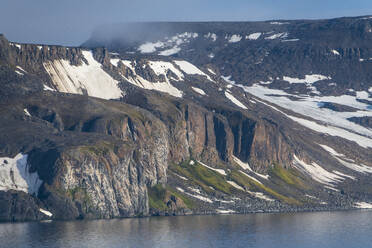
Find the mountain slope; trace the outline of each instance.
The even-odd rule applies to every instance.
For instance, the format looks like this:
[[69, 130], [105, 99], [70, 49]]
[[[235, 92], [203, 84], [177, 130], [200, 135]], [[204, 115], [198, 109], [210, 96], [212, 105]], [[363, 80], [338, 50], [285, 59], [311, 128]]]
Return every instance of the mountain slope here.
[[[215, 213], [239, 213], [263, 211], [287, 211], [354, 208], [372, 201], [370, 177], [372, 172], [372, 132], [368, 120], [371, 115], [369, 61], [360, 60], [368, 56], [370, 20], [363, 17], [315, 21], [279, 21], [252, 23], [193, 23], [149, 24], [130, 39], [92, 39], [79, 48], [11, 43], [0, 36], [0, 106], [0, 196], [1, 220], [100, 218], [166, 214]], [[164, 30], [153, 36], [148, 32], [141, 32], [155, 27]], [[23, 214], [26, 202], [29, 209]]]

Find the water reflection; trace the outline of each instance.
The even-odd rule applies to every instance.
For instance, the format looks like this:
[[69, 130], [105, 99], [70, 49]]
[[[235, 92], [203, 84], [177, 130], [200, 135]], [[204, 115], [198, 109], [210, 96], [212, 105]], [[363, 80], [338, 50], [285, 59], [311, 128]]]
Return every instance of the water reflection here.
[[351, 247], [368, 247], [372, 242], [372, 226], [370, 222], [372, 215], [371, 211], [352, 211], [348, 212], [301, 213], [293, 214], [263, 214], [220, 216], [157, 217], [148, 218], [63, 222], [0, 224], [1, 247], [121, 247]]

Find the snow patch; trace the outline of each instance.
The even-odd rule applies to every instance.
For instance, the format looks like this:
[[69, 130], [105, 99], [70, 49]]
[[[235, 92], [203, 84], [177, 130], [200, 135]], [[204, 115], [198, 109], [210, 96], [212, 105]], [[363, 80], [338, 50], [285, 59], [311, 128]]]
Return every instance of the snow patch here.
[[185, 190], [179, 187], [176, 187], [177, 190], [183, 193], [184, 191], [185, 193]]
[[159, 41], [157, 42], [147, 42], [139, 46], [138, 50], [142, 53], [151, 53], [156, 52], [157, 48], [162, 48], [164, 47], [164, 43]]
[[239, 172], [251, 179], [256, 182], [260, 184], [262, 184], [259, 180], [251, 176], [243, 171], [239, 170]]
[[213, 203], [213, 201], [207, 197], [201, 196], [203, 195], [198, 195], [197, 193], [197, 195], [189, 193], [190, 192], [183, 192], [186, 194], [199, 200], [209, 203]]
[[[351, 95], [331, 96], [307, 96], [301, 95], [299, 100], [294, 100], [289, 97], [299, 97], [299, 96], [287, 93], [282, 90], [274, 89], [270, 89], [259, 84], [255, 84], [252, 86], [244, 86], [236, 83], [235, 86], [240, 87], [245, 91], [255, 96], [284, 108], [312, 118], [327, 124], [328, 125], [321, 125], [313, 121], [307, 120], [301, 118], [290, 116], [270, 105], [263, 102], [262, 103], [267, 105], [297, 122], [307, 127], [316, 131], [326, 133], [334, 136], [338, 136], [356, 142], [363, 147], [372, 147], [372, 134], [371, 130], [352, 122], [347, 119], [353, 117], [372, 116], [372, 112], [368, 109], [370, 105], [357, 101], [356, 97]], [[330, 102], [349, 106], [361, 110], [354, 112], [338, 112], [325, 108], [319, 108], [320, 104], [324, 102]]]
[[17, 154], [14, 158], [4, 157], [0, 157], [0, 190], [3, 191], [13, 190], [20, 191], [31, 194], [37, 194], [41, 185], [43, 181], [39, 179], [37, 172], [32, 173], [29, 171], [30, 167], [27, 161], [27, 155]]
[[198, 163], [207, 168], [211, 170], [215, 171], [220, 174], [225, 176], [227, 175], [225, 171], [226, 170], [220, 169], [216, 169], [205, 164], [199, 161], [198, 162]]
[[288, 33], [276, 33], [278, 34], [274, 34], [270, 36], [266, 37], [265, 36], [265, 40], [272, 40], [280, 38], [286, 38], [288, 35]]
[[233, 77], [230, 75], [228, 76], [221, 76], [222, 79], [226, 81], [226, 82], [231, 84], [235, 84], [235, 81], [230, 79]]
[[25, 71], [22, 67], [18, 66], [16, 66], [16, 68], [24, 73], [27, 73], [27, 71]]
[[227, 181], [227, 183], [228, 183], [237, 189], [244, 191], [245, 191], [244, 188], [237, 184], [236, 182], [232, 181]]
[[344, 166], [350, 169], [358, 172], [363, 174], [368, 173], [372, 173], [372, 167], [367, 166], [363, 164], [357, 165], [354, 160], [348, 158], [343, 154], [341, 154], [337, 152], [332, 148], [328, 146], [320, 144], [319, 144], [321, 147], [329, 153]]
[[213, 80], [206, 74], [194, 65], [186, 61], [176, 60], [174, 60], [174, 63], [179, 66], [181, 70], [187, 74], [192, 75], [199, 75], [207, 77], [207, 79], [213, 82]]
[[26, 107], [24, 110], [24, 112], [26, 115], [27, 116], [31, 117], [31, 115], [27, 109]]
[[228, 214], [235, 213], [235, 211], [228, 209], [227, 210], [223, 209], [217, 209], [216, 212], [220, 214]]
[[255, 197], [266, 201], [275, 201], [275, 200], [267, 196], [260, 192], [256, 192], [246, 191]]
[[242, 36], [240, 35], [235, 34], [233, 35], [230, 37], [229, 36], [228, 42], [231, 43], [236, 43], [241, 41], [242, 40]]
[[257, 33], [253, 33], [246, 36], [246, 39], [251, 40], [255, 40], [259, 39], [262, 34], [263, 33], [258, 32]]
[[345, 179], [341, 176], [336, 174], [328, 171], [323, 168], [319, 165], [313, 161], [310, 165], [301, 160], [295, 155], [294, 156], [294, 166], [301, 171], [308, 175], [316, 181], [320, 183], [324, 184], [330, 187], [333, 187], [335, 183], [336, 184], [344, 180]]
[[216, 73], [211, 69], [209, 68], [207, 69], [211, 74], [216, 75]]
[[356, 202], [354, 205], [354, 207], [362, 209], [372, 209], [372, 203], [362, 202]]
[[184, 75], [170, 62], [156, 61], [149, 61], [148, 64], [154, 72], [155, 74], [160, 75], [164, 75], [166, 82], [151, 82], [147, 80], [136, 74], [135, 67], [136, 61], [121, 60], [121, 64], [122, 63], [132, 71], [133, 76], [126, 77], [123, 75], [121, 75], [125, 80], [134, 85], [144, 89], [150, 90], [154, 90], [169, 94], [176, 97], [182, 97], [183, 92], [179, 90], [170, 83], [167, 74], [168, 70], [172, 71], [179, 79], [171, 78], [177, 81], [178, 80], [183, 79]]
[[77, 94], [84, 94], [86, 93], [90, 96], [106, 99], [116, 99], [122, 97], [122, 92], [118, 86], [118, 81], [115, 80], [103, 70], [101, 64], [95, 60], [91, 51], [82, 51], [83, 56], [88, 61], [88, 65], [84, 63], [79, 66], [71, 65], [69, 61], [65, 60], [57, 60], [45, 62], [43, 65], [57, 89], [62, 92]]
[[312, 84], [319, 81], [324, 80], [329, 80], [333, 78], [317, 74], [313, 74], [311, 75], [305, 75], [305, 77], [304, 79], [294, 78], [285, 76], [284, 75], [283, 80], [288, 82], [291, 84], [305, 83], [306, 84]]
[[270, 22], [271, 25], [282, 25], [291, 24], [289, 22]]
[[178, 79], [178, 80], [182, 80], [184, 77], [183, 73], [176, 68], [173, 64], [169, 62], [159, 61], [149, 61], [149, 63], [148, 63], [151, 68], [155, 73], [157, 76], [164, 75], [166, 79], [168, 71], [170, 71], [176, 75]]
[[206, 95], [206, 92], [205, 94], [204, 90], [201, 89], [196, 87], [192, 87], [191, 86], [192, 90], [201, 95]]
[[48, 215], [46, 216], [51, 217], [53, 214], [50, 212], [41, 208], [38, 210], [45, 215]]
[[204, 37], [209, 39], [209, 38], [213, 40], [211, 41], [215, 42], [217, 39], [217, 35], [214, 33], [209, 33], [205, 35], [204, 36]]
[[48, 91], [55, 91], [57, 90], [53, 89], [46, 85], [43, 85], [43, 90]]
[[174, 48], [167, 49], [163, 51], [160, 52], [159, 55], [164, 56], [168, 56], [176, 54], [180, 52], [181, 50], [182, 49], [177, 46], [172, 47]]
[[237, 106], [243, 109], [247, 109], [247, 107], [237, 99], [231, 94], [229, 92], [225, 91], [225, 96], [233, 103]]

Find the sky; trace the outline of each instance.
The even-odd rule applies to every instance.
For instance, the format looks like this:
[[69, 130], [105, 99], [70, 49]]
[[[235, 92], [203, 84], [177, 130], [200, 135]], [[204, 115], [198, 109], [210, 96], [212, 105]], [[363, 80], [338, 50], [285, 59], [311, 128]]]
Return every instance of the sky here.
[[115, 23], [145, 21], [253, 21], [279, 19], [319, 19], [349, 16], [372, 15], [372, 0], [0, 0], [0, 30], [9, 40], [17, 42], [51, 44], [78, 46], [89, 38], [95, 27], [105, 24]]

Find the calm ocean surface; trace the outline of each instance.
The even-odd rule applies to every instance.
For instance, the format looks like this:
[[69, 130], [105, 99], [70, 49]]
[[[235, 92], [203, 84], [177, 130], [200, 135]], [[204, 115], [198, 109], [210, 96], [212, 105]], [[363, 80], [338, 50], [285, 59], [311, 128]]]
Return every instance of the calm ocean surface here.
[[239, 247], [270, 247], [281, 248], [302, 247], [331, 248], [356, 247], [367, 248], [372, 247], [372, 211], [347, 211], [341, 212], [303, 213], [287, 214], [262, 214], [240, 215], [207, 216], [167, 217], [85, 221], [30, 223], [0, 224], [0, 247], [8, 248], [27, 247], [74, 247], [78, 248], [89, 247], [111, 248], [120, 247]]

